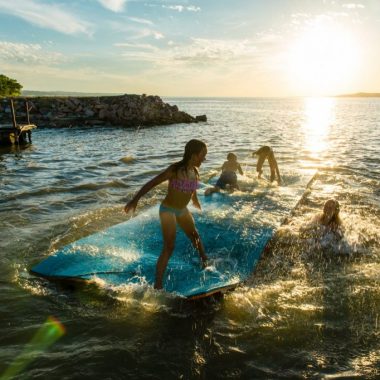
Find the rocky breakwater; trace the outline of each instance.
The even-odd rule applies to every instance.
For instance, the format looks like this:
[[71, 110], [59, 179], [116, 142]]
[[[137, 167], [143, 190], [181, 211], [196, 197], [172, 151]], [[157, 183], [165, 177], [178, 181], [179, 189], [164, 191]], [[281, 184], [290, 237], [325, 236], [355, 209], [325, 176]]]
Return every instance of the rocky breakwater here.
[[[24, 124], [26, 116], [25, 105], [26, 99], [31, 107], [30, 114], [30, 122], [35, 124], [39, 127], [52, 127], [99, 126], [109, 125], [129, 127], [161, 125], [180, 123], [191, 123], [201, 121], [207, 121], [206, 115], [194, 117], [184, 112], [179, 110], [177, 106], [164, 103], [159, 96], [127, 95], [117, 96], [85, 97], [19, 97], [14, 100], [17, 120], [18, 124]], [[3, 99], [0, 103], [0, 123], [11, 123], [11, 112], [9, 103], [7, 99]]]

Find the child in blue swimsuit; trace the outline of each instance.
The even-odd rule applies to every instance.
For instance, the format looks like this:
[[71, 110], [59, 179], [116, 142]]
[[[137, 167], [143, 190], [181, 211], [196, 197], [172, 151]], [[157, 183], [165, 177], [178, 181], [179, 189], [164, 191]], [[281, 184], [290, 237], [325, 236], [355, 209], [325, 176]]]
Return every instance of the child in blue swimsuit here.
[[163, 276], [170, 258], [173, 252], [176, 235], [176, 225], [178, 224], [189, 238], [194, 246], [198, 251], [204, 267], [207, 265], [207, 257], [201, 240], [197, 230], [191, 212], [186, 208], [191, 199], [195, 207], [201, 209], [196, 192], [198, 186], [199, 176], [198, 169], [205, 159], [207, 152], [207, 147], [205, 143], [199, 140], [193, 139], [186, 144], [183, 159], [175, 164], [170, 165], [167, 169], [144, 185], [137, 193], [131, 201], [127, 203], [124, 209], [126, 213], [134, 211], [140, 198], [153, 188], [163, 182], [168, 180], [168, 189], [167, 194], [160, 206], [159, 212], [163, 238], [163, 247], [157, 262], [156, 271], [156, 277], [154, 286], [157, 290], [162, 288]]
[[217, 181], [216, 185], [214, 187], [206, 189], [205, 195], [209, 195], [215, 192], [219, 192], [222, 189], [226, 189], [228, 185], [231, 190], [235, 189], [239, 189], [237, 181], [237, 176], [236, 172], [238, 171], [243, 176], [243, 171], [240, 164], [237, 160], [237, 156], [233, 153], [229, 152], [227, 156], [227, 161], [224, 162], [222, 166], [222, 171], [221, 175]]

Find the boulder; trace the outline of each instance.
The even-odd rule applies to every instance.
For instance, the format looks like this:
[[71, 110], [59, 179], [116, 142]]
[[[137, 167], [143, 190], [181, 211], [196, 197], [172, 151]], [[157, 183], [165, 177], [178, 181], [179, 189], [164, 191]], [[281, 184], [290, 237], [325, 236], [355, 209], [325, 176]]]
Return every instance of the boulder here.
[[195, 120], [198, 122], [207, 122], [207, 116], [205, 115], [199, 115], [195, 117]]

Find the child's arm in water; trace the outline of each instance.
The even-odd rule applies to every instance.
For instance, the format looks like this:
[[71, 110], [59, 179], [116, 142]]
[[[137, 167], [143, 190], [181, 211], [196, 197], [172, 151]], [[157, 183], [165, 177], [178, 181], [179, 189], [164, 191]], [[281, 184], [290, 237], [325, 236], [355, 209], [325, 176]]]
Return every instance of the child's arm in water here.
[[202, 210], [200, 203], [197, 196], [197, 192], [195, 190], [192, 195], [192, 202], [194, 206], [195, 207], [199, 209], [200, 210]]
[[237, 166], [238, 171], [240, 175], [244, 175], [243, 171], [241, 167], [240, 163], [238, 163]]
[[167, 180], [169, 180], [172, 175], [172, 166], [169, 166], [166, 170], [155, 177], [149, 181], [144, 185], [141, 188], [135, 195], [132, 200], [127, 203], [124, 208], [124, 211], [127, 213], [131, 211], [135, 211], [138, 202], [140, 198], [152, 189], [161, 183]]

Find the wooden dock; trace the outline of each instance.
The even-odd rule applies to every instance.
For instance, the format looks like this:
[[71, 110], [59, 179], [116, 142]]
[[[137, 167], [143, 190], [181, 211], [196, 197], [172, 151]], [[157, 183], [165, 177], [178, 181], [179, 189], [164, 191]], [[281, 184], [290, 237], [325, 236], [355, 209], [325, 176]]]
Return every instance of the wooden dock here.
[[30, 123], [29, 115], [29, 111], [31, 110], [27, 101], [25, 101], [26, 119], [27, 117], [26, 124], [17, 124], [16, 116], [14, 108], [13, 99], [9, 100], [11, 110], [12, 118], [12, 123], [8, 124], [0, 124], [0, 145], [4, 146], [24, 144], [32, 142], [31, 135], [33, 129], [37, 128], [37, 126]]

